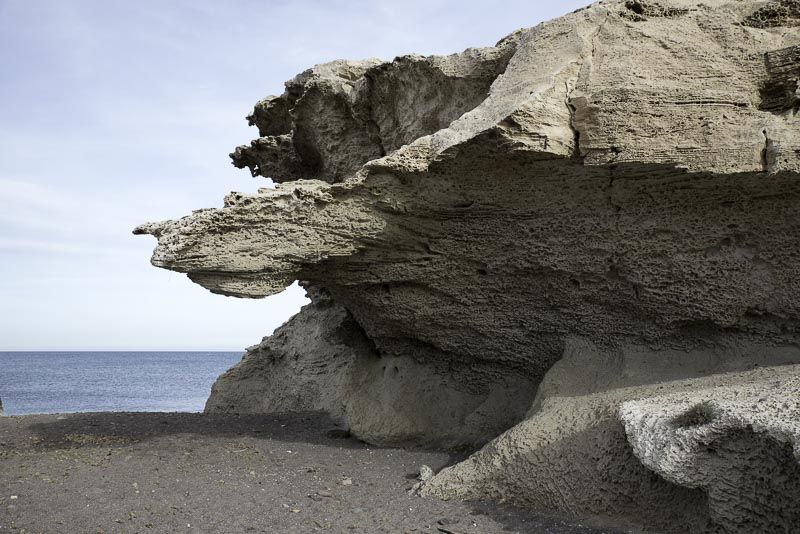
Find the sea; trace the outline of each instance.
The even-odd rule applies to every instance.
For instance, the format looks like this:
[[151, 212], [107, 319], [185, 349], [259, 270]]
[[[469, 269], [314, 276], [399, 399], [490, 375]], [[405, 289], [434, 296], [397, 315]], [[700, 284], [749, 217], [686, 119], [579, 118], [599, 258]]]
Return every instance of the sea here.
[[215, 379], [241, 359], [243, 352], [0, 352], [0, 393], [5, 415], [110, 411], [201, 412]]

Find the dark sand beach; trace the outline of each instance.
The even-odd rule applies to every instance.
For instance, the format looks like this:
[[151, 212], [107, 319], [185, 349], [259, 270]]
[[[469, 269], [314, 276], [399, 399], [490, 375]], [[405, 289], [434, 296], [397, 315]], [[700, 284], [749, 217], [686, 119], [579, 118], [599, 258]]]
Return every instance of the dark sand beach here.
[[57, 533], [66, 532], [421, 532], [467, 533], [522, 532], [576, 533], [600, 531], [566, 521], [539, 517], [516, 509], [478, 503], [447, 502], [408, 495], [422, 464], [438, 469], [463, 457], [443, 452], [375, 448], [348, 436], [326, 417], [316, 414], [235, 417], [187, 413], [85, 413], [0, 417], [0, 531]]

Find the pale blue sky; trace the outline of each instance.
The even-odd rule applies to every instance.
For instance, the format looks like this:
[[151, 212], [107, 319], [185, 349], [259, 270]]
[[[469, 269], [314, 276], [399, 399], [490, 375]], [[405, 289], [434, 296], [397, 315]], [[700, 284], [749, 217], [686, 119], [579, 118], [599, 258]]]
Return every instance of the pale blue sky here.
[[268, 334], [304, 304], [303, 291], [297, 288], [264, 300], [242, 300], [212, 295], [182, 276], [149, 266], [154, 239], [131, 236], [131, 229], [141, 222], [179, 217], [197, 208], [218, 206], [229, 190], [252, 191], [265, 183], [229, 165], [228, 152], [258, 135], [244, 120], [259, 97], [282, 92], [282, 83], [311, 65], [339, 58], [391, 57], [407, 53], [446, 54], [469, 47], [490, 45], [517, 28], [531, 26], [589, 3], [585, 1], [506, 0], [497, 2], [442, 0], [365, 1], [27, 0], [0, 0], [0, 350], [75, 349], [241, 349]]

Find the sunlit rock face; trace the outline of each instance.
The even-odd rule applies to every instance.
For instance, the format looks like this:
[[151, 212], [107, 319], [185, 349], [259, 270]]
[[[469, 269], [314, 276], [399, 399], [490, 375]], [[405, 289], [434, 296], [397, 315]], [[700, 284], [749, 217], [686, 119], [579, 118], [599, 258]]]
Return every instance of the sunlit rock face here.
[[[323, 409], [345, 420], [354, 434], [372, 443], [437, 446], [480, 446], [521, 421], [467, 462], [433, 478], [421, 491], [442, 496], [488, 496], [566, 513], [657, 528], [748, 531], [755, 511], [728, 517], [737, 495], [716, 498], [715, 483], [682, 475], [674, 460], [648, 448], [667, 416], [643, 417], [655, 405], [674, 406], [653, 383], [691, 379], [669, 387], [716, 396], [721, 374], [800, 362], [800, 7], [796, 0], [671, 2], [606, 1], [507, 37], [494, 46], [442, 57], [403, 56], [392, 61], [340, 61], [316, 66], [287, 83], [285, 94], [259, 101], [249, 119], [262, 137], [233, 151], [233, 164], [280, 183], [256, 194], [231, 193], [221, 209], [200, 210], [180, 220], [144, 224], [135, 231], [158, 237], [153, 265], [186, 273], [193, 281], [219, 294], [257, 298], [277, 293], [297, 279], [307, 288], [313, 302], [218, 380], [206, 409], [217, 413]], [[601, 454], [582, 459], [597, 468], [615, 462], [622, 483], [645, 480], [651, 496], [636, 503], [629, 491], [564, 492], [563, 484], [592, 485], [594, 478], [537, 451], [537, 441], [554, 439], [584, 453], [601, 438]], [[753, 424], [741, 446], [765, 451], [777, 438]], [[785, 486], [765, 489], [757, 500], [779, 493], [797, 496], [793, 470]], [[784, 506], [768, 513], [780, 523], [798, 510]], [[786, 471], [795, 459], [752, 463]], [[542, 409], [556, 415], [557, 428], [541, 423]], [[470, 461], [493, 466], [492, 483]], [[747, 385], [752, 377], [745, 372], [735, 379]], [[573, 408], [586, 416], [562, 417]], [[765, 396], [788, 394], [767, 388]]]

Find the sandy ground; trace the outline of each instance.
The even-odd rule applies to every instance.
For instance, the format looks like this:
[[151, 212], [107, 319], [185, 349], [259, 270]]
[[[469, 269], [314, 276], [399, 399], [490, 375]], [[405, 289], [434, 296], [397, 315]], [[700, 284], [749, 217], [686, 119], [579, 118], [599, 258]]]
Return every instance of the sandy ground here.
[[462, 533], [518, 532], [583, 533], [600, 531], [565, 521], [540, 517], [518, 510], [479, 503], [448, 502], [411, 496], [407, 493], [423, 463], [436, 470], [459, 459], [449, 453], [375, 448], [348, 437], [324, 416], [315, 414], [234, 417], [198, 414], [132, 413], [100, 413], [0, 417], [0, 532], [315, 532], [429, 532]]

